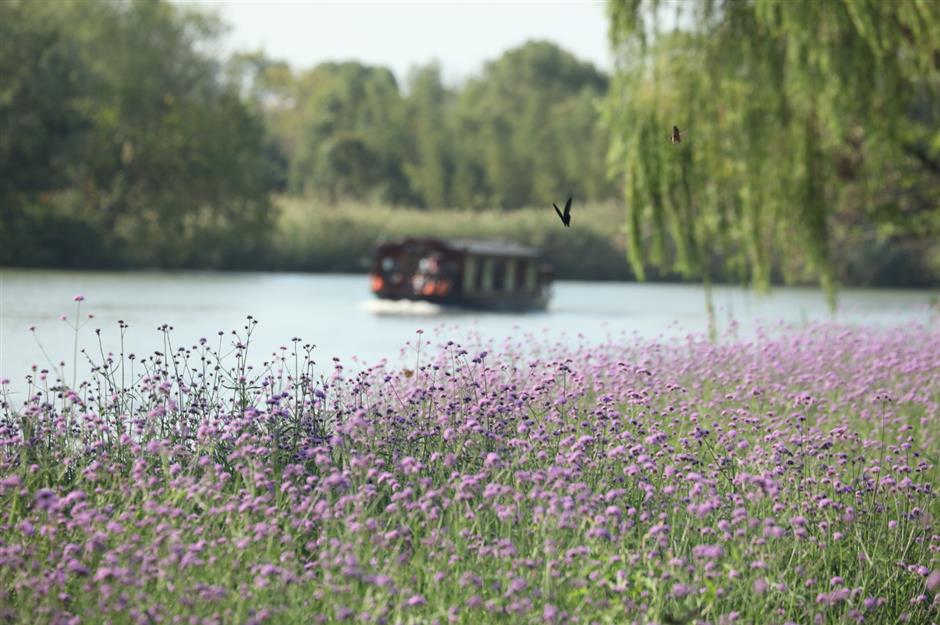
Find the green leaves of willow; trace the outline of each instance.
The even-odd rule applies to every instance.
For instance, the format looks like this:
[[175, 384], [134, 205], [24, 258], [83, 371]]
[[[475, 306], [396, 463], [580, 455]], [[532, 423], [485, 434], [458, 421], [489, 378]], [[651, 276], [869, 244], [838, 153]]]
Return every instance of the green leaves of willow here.
[[[836, 284], [830, 250], [832, 221], [847, 201], [834, 164], [841, 151], [853, 154], [854, 161], [867, 160], [868, 173], [876, 177], [894, 157], [903, 158], [903, 141], [930, 152], [937, 143], [935, 105], [918, 125], [907, 113], [918, 92], [936, 93], [940, 63], [940, 4], [916, 0], [893, 2], [854, 0], [824, 2], [785, 0], [711, 0], [696, 3], [632, 0], [609, 2], [610, 35], [618, 67], [604, 113], [613, 133], [609, 164], [612, 173], [622, 177], [627, 210], [626, 229], [631, 264], [641, 279], [649, 265], [708, 280], [712, 267], [721, 261], [733, 274], [759, 288], [766, 288], [775, 273], [788, 280], [814, 275], [831, 295]], [[854, 203], [871, 196], [870, 178], [856, 175]], [[668, 133], [674, 124], [687, 133], [680, 145], [669, 144]]]

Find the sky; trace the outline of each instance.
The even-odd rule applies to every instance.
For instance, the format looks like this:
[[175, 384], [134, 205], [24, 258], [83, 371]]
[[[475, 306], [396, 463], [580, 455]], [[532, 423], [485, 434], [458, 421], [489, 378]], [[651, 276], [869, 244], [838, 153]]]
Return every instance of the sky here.
[[436, 60], [441, 64], [444, 81], [454, 85], [480, 71], [484, 63], [531, 39], [549, 40], [607, 72], [612, 66], [607, 40], [607, 25], [604, 2], [591, 0], [537, 1], [508, 0], [498, 1], [404, 1], [222, 0], [175, 0], [183, 4], [194, 4], [217, 11], [231, 28], [223, 43], [223, 54], [238, 50], [264, 50], [270, 57], [287, 61], [299, 70], [330, 60], [352, 60], [388, 67], [403, 81], [410, 67]]

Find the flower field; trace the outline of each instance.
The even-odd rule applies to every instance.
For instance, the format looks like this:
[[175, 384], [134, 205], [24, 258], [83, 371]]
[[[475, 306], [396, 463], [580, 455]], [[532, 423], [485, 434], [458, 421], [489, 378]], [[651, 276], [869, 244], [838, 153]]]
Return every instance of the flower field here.
[[148, 355], [98, 353], [86, 382], [70, 387], [52, 381], [56, 373], [31, 372], [31, 397], [14, 399], [5, 380], [0, 421], [0, 623], [175, 623], [197, 625], [240, 623], [800, 623], [934, 623], [940, 621], [940, 471], [940, 328], [927, 326], [886, 329], [816, 325], [711, 341], [695, 335], [677, 342], [625, 341], [571, 348], [529, 336], [497, 344], [418, 334], [407, 369], [382, 365], [354, 371], [335, 361], [324, 376], [315, 349], [296, 338], [268, 357], [251, 353], [251, 318], [243, 331], [184, 346], [174, 346], [171, 328], [163, 328], [162, 346]]

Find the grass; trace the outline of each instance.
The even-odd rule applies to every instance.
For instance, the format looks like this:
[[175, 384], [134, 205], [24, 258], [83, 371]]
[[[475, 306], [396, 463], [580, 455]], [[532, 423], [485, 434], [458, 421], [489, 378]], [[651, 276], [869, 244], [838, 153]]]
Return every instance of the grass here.
[[137, 360], [101, 353], [78, 388], [37, 372], [28, 402], [15, 406], [4, 390], [0, 426], [0, 622], [61, 623], [792, 623], [929, 623], [938, 617], [938, 499], [940, 432], [940, 332], [935, 326], [880, 330], [822, 325], [714, 343], [696, 336], [674, 343], [612, 342], [566, 349], [526, 336], [500, 343], [419, 333], [412, 345], [414, 368], [348, 370], [338, 361], [327, 376], [313, 376], [313, 348], [296, 339], [268, 358], [248, 358], [254, 319], [239, 332], [195, 345], [177, 346], [164, 326], [159, 351]]
[[433, 212], [406, 208], [348, 203], [336, 205], [321, 204], [314, 200], [284, 197], [275, 200], [280, 215], [274, 241], [274, 264], [278, 270], [360, 272], [368, 270], [376, 244], [384, 240], [412, 236], [432, 236], [446, 238], [473, 238], [502, 239], [539, 247], [553, 265], [558, 277], [566, 279], [631, 279], [621, 229], [623, 218], [622, 210], [612, 203], [572, 206], [572, 223], [578, 227], [564, 228], [552, 208], [524, 209], [507, 212], [493, 210], [477, 211], [442, 210]]

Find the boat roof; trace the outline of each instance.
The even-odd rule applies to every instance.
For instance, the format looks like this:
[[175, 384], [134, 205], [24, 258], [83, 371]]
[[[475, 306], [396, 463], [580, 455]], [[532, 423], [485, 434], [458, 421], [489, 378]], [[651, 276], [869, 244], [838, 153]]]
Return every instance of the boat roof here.
[[535, 248], [507, 241], [462, 239], [448, 240], [446, 243], [452, 248], [476, 255], [500, 255], [515, 256], [536, 257], [541, 253]]
[[507, 241], [495, 240], [461, 239], [439, 239], [431, 237], [421, 238], [414, 237], [386, 243], [380, 247], [388, 247], [406, 246], [411, 243], [424, 244], [449, 249], [453, 251], [482, 256], [509, 256], [537, 258], [541, 252], [536, 248]]

